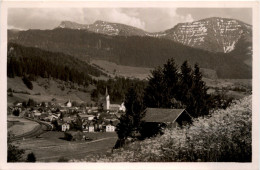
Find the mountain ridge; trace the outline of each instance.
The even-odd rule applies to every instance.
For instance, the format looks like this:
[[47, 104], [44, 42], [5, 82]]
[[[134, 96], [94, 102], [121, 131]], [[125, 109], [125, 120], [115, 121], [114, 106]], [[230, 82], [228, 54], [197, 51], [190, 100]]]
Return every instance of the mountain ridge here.
[[173, 27], [169, 29], [159, 32], [148, 32], [139, 28], [123, 24], [118, 23], [114, 23], [100, 20], [95, 21], [93, 24], [79, 24], [75, 22], [67, 21], [62, 21], [60, 25], [56, 28], [61, 28], [76, 29], [81, 30], [81, 29], [97, 33], [113, 36], [149, 36], [159, 38], [164, 38], [172, 40], [183, 44], [189, 46], [202, 49], [213, 52], [222, 52], [226, 53], [230, 52], [234, 49], [236, 44], [241, 37], [248, 39], [249, 42], [252, 41], [252, 26], [241, 21], [236, 19], [223, 18], [219, 17], [211, 17], [191, 22], [179, 23]]
[[[81, 60], [86, 61], [92, 58], [95, 59], [100, 59], [110, 61], [122, 65], [140, 67], [155, 67], [164, 63], [168, 58], [174, 58], [177, 64], [181, 64], [184, 60], [188, 60], [192, 65], [196, 63], [200, 64], [201, 67], [215, 70], [219, 78], [252, 78], [252, 66], [244, 64], [244, 60], [250, 59], [250, 56], [246, 57], [242, 54], [247, 52], [247, 50], [241, 50], [243, 51], [236, 50], [236, 53], [215, 53], [187, 46], [167, 39], [150, 37], [148, 36], [111, 36], [82, 30], [64, 29], [58, 28], [53, 30], [33, 30], [23, 31], [18, 34], [13, 35], [9, 30], [8, 35], [8, 41], [11, 42], [20, 44], [29, 47], [35, 47], [54, 52], [60, 52], [77, 57]], [[243, 48], [243, 43], [240, 44]]]

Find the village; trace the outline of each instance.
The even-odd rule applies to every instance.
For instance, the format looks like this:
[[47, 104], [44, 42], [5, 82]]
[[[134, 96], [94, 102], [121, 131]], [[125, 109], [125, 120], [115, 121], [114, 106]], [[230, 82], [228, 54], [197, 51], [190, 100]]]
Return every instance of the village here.
[[24, 107], [24, 104], [19, 102], [12, 107], [10, 106], [8, 109], [11, 114], [24, 118], [35, 121], [42, 122], [51, 126], [51, 130], [56, 131], [60, 131], [64, 132], [69, 131], [75, 131], [79, 130], [85, 132], [115, 132], [116, 126], [119, 122], [118, 118], [126, 111], [123, 101], [121, 104], [111, 104], [109, 94], [106, 88], [106, 93], [103, 102], [100, 107], [89, 106], [80, 106], [78, 107], [74, 106], [70, 100], [64, 103], [44, 102], [31, 106]]

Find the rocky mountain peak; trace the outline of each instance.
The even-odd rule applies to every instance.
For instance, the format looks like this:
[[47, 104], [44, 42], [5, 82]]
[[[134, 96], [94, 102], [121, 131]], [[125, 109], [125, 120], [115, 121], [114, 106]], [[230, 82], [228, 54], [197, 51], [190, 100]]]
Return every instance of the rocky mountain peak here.
[[164, 37], [189, 46], [215, 52], [222, 52], [227, 53], [231, 51], [235, 48], [235, 45], [242, 36], [248, 39], [252, 39], [252, 26], [248, 24], [242, 22], [238, 20], [225, 18], [214, 17], [186, 23], [179, 23], [174, 27], [164, 32], [165, 33]]

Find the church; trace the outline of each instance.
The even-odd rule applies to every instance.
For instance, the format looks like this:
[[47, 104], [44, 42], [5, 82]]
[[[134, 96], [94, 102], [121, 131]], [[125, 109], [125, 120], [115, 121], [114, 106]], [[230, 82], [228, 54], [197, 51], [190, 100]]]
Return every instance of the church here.
[[103, 110], [112, 111], [118, 111], [125, 112], [126, 109], [124, 105], [124, 102], [120, 104], [111, 104], [110, 102], [110, 98], [108, 93], [108, 89], [106, 87], [105, 99], [103, 105]]

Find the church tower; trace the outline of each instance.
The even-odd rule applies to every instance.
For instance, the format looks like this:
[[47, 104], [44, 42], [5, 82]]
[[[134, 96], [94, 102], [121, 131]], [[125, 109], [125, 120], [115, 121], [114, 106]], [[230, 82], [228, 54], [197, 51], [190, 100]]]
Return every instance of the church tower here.
[[103, 109], [105, 110], [109, 110], [110, 108], [110, 97], [109, 96], [107, 87], [106, 86], [105, 100], [105, 101]]

